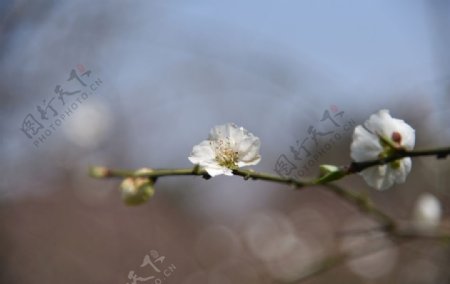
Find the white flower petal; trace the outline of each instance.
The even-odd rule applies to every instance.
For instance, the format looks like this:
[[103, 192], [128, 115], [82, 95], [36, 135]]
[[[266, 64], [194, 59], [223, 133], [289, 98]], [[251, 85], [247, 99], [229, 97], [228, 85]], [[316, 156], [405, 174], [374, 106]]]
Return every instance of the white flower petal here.
[[238, 138], [238, 137], [242, 136], [242, 130], [240, 130], [238, 126], [233, 123], [226, 123], [228, 124], [218, 125], [211, 129], [209, 137], [209, 140], [216, 141], [227, 137], [231, 137], [234, 139]]
[[378, 184], [379, 183], [380, 176], [378, 172], [379, 171], [378, 167], [372, 167], [364, 170], [359, 173], [364, 179], [369, 186], [376, 188], [378, 188]]
[[385, 190], [391, 187], [395, 184], [397, 177], [397, 169], [393, 169], [391, 165], [389, 164], [384, 166], [386, 170], [386, 172], [383, 181], [379, 187], [376, 189], [381, 190]]
[[365, 127], [370, 131], [375, 134], [381, 135], [389, 139], [391, 139], [394, 132], [400, 133], [402, 138], [400, 144], [409, 150], [413, 149], [415, 142], [415, 130], [403, 120], [394, 118], [391, 117], [388, 110], [383, 109], [377, 113], [371, 115], [369, 119], [365, 123]]
[[222, 174], [226, 174], [230, 175], [230, 172], [228, 168], [222, 167], [219, 165], [215, 159], [216, 154], [211, 142], [212, 141], [204, 140], [199, 145], [194, 146], [193, 150], [191, 154], [188, 158], [192, 163], [197, 164], [205, 168], [205, 169], [211, 177]]
[[383, 150], [380, 144], [377, 136], [369, 132], [360, 125], [355, 128], [353, 136], [353, 141], [351, 145], [351, 157], [355, 162], [367, 161], [377, 159], [379, 154]]
[[380, 165], [382, 166], [372, 167], [364, 170], [360, 173], [368, 184], [369, 185], [379, 190], [383, 190], [393, 185], [395, 177], [394, 176], [389, 174], [389, 172], [388, 165]]
[[401, 119], [402, 124], [404, 124], [401, 131], [398, 132], [402, 134], [402, 139], [401, 143], [403, 147], [404, 147], [408, 150], [412, 150], [414, 148], [415, 144], [415, 131], [412, 127], [407, 124], [402, 120]]
[[223, 167], [212, 165], [205, 165], [205, 169], [211, 177], [212, 177], [223, 174], [226, 175], [230, 176], [233, 175], [231, 170], [225, 167]]
[[240, 143], [237, 148], [239, 155], [238, 167], [253, 165], [257, 164], [261, 159], [261, 157], [259, 154], [260, 145], [260, 141], [259, 138], [255, 137], [255, 136], [251, 135]]
[[395, 178], [395, 182], [398, 183], [404, 183], [406, 179], [407, 176], [411, 170], [412, 166], [412, 163], [411, 158], [407, 157], [400, 160], [400, 167], [397, 169], [392, 169], [393, 173], [394, 171]]
[[202, 166], [202, 162], [203, 164], [207, 161], [211, 161], [211, 162], [215, 160], [215, 152], [212, 146], [211, 145], [210, 141], [206, 140], [204, 140], [199, 144], [193, 147], [191, 154], [188, 158], [193, 164], [198, 164]]
[[237, 166], [240, 167], [255, 165], [259, 163], [261, 159], [261, 157], [259, 156], [257, 157], [252, 160], [246, 161], [248, 162], [244, 161], [238, 161]]
[[239, 146], [242, 141], [246, 139], [250, 136], [253, 136], [253, 134], [249, 133], [247, 130], [242, 127], [238, 127], [238, 126], [232, 123], [229, 123], [228, 126], [228, 136], [233, 142], [235, 146]]
[[372, 114], [369, 118], [364, 124], [366, 128], [374, 134], [378, 135], [382, 135], [386, 137], [390, 138], [387, 127], [389, 127], [392, 118], [390, 115], [388, 110], [383, 109], [374, 114]]

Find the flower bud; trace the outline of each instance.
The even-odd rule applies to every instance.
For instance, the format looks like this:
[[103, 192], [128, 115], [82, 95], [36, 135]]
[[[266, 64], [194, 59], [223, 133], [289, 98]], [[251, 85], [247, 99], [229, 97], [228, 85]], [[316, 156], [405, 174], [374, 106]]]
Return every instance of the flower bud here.
[[318, 180], [317, 181], [318, 184], [322, 184], [330, 182], [336, 180], [341, 179], [347, 173], [337, 166], [333, 165], [329, 165], [323, 164], [325, 165], [320, 165], [320, 176]]
[[153, 183], [150, 179], [142, 177], [131, 177], [124, 179], [120, 186], [123, 201], [128, 205], [139, 205], [145, 202], [154, 195], [154, 191]]

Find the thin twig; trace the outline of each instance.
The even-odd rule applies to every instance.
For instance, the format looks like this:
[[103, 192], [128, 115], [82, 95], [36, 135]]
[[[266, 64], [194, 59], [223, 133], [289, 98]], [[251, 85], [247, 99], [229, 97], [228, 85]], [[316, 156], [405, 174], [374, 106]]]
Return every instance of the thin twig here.
[[[132, 171], [133, 170], [110, 169], [99, 167], [90, 168], [91, 176], [105, 178], [111, 178], [116, 177], [120, 178], [131, 177], [146, 177], [155, 179], [160, 177], [169, 176], [201, 176], [207, 179], [212, 178], [208, 175], [207, 171], [196, 166], [192, 168], [168, 169], [152, 169]], [[261, 180], [294, 186], [294, 188], [301, 188], [307, 186], [318, 185], [315, 181], [300, 180], [288, 177], [283, 177], [266, 173], [256, 172], [252, 170], [236, 169], [232, 171], [234, 175], [243, 177], [244, 179]], [[101, 174], [95, 174], [101, 171]]]
[[385, 158], [378, 159], [370, 161], [358, 162], [352, 162], [347, 169], [347, 173], [350, 174], [356, 173], [373, 166], [384, 165], [399, 159], [407, 157], [430, 156], [435, 156], [439, 159], [446, 158], [450, 153], [450, 147], [446, 147], [444, 148], [433, 149], [421, 150], [414, 150], [396, 149], [393, 154]]
[[[170, 169], [150, 169], [146, 171], [119, 170], [103, 168], [104, 167], [94, 167], [90, 169], [91, 176], [100, 178], [117, 177], [143, 177], [156, 178], [166, 176], [174, 176], [187, 175], [202, 176], [207, 179], [210, 177], [206, 171], [198, 166], [192, 168]], [[422, 150], [413, 150], [409, 151], [404, 149], [397, 149], [388, 157], [370, 161], [358, 162], [353, 162], [347, 167], [345, 167], [345, 174], [354, 174], [370, 167], [386, 164], [405, 157], [430, 156], [435, 156], [439, 159], [447, 157], [450, 153], [450, 147], [445, 147], [445, 148]], [[234, 169], [233, 174], [246, 178], [244, 179], [262, 180], [295, 186], [293, 187], [298, 188], [315, 185], [322, 183], [319, 178], [310, 180], [301, 180], [289, 177], [284, 177], [267, 173], [257, 172], [252, 170]]]
[[362, 212], [373, 217], [381, 224], [381, 228], [386, 231], [393, 231], [396, 226], [395, 220], [374, 205], [370, 200], [370, 199], [364, 196], [345, 189], [335, 184], [324, 184], [325, 188], [331, 191], [337, 195], [337, 196], [355, 206]]

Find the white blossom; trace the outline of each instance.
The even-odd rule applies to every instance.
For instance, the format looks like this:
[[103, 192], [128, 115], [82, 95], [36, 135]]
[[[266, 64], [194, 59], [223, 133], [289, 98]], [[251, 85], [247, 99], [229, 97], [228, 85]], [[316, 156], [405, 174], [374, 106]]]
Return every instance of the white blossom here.
[[229, 175], [233, 175], [231, 170], [246, 166], [254, 165], [259, 162], [261, 158], [259, 154], [260, 142], [259, 138], [255, 136], [242, 127], [239, 127], [232, 123], [216, 126], [210, 131], [209, 138], [194, 146], [189, 158], [192, 163], [197, 164], [204, 168], [210, 176], [214, 176], [222, 174]]
[[[354, 129], [353, 140], [351, 146], [351, 157], [356, 162], [360, 162], [374, 160], [387, 157], [395, 150], [391, 146], [382, 139], [388, 140], [397, 147], [409, 150], [414, 149], [415, 139], [415, 130], [401, 119], [392, 118], [387, 110], [380, 110], [377, 114], [372, 114], [368, 120], [363, 125], [359, 125]], [[395, 183], [403, 183], [411, 169], [412, 163], [408, 156], [385, 165], [376, 166], [365, 169], [360, 173], [368, 184], [376, 189], [383, 190], [389, 188]]]
[[422, 231], [428, 232], [433, 230], [438, 227], [440, 223], [442, 215], [442, 210], [440, 201], [433, 195], [429, 193], [423, 193], [418, 199], [415, 206], [413, 218], [414, 223], [417, 228]]

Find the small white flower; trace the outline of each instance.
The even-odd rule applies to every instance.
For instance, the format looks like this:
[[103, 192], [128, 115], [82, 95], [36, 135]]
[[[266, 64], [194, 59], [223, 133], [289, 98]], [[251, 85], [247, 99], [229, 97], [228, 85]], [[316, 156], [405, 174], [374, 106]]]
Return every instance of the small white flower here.
[[240, 167], [258, 164], [261, 158], [259, 154], [260, 142], [259, 138], [246, 130], [242, 127], [239, 127], [232, 123], [215, 126], [210, 132], [208, 140], [204, 140], [199, 144], [194, 146], [189, 159], [192, 163], [197, 164], [204, 168], [211, 177], [221, 174], [232, 175], [232, 170]]
[[[356, 162], [368, 161], [386, 157], [392, 154], [393, 148], [385, 142], [381, 137], [392, 142], [394, 144], [407, 150], [413, 150], [415, 142], [415, 130], [402, 120], [391, 117], [388, 110], [380, 110], [377, 114], [372, 114], [368, 120], [364, 123], [364, 126], [359, 125], [354, 129], [353, 140], [351, 146], [351, 157]], [[383, 190], [389, 188], [395, 183], [403, 183], [411, 169], [412, 162], [408, 156], [385, 165], [376, 166], [365, 169], [360, 173], [368, 184], [376, 189]]]
[[414, 218], [414, 223], [417, 229], [426, 232], [431, 232], [439, 226], [441, 220], [442, 214], [442, 210], [440, 201], [433, 195], [429, 193], [423, 193], [418, 199], [415, 206], [413, 218]]

